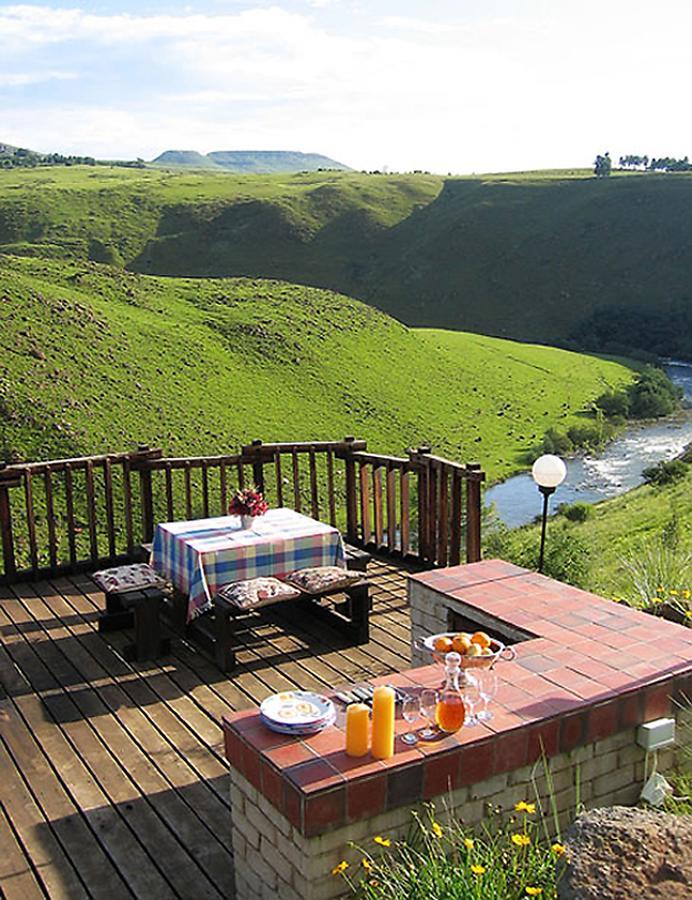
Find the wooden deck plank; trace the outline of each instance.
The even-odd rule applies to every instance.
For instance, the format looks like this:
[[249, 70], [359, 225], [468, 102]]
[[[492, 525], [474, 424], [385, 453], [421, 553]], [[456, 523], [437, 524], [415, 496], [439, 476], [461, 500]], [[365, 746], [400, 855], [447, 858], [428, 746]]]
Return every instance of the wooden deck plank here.
[[36, 876], [31, 864], [30, 859], [20, 844], [3, 807], [0, 802], [0, 847], [2, 851], [0, 855], [0, 883], [2, 887], [2, 896], [7, 900], [36, 900], [47, 896]]
[[0, 769], [9, 776], [0, 781], [0, 840], [10, 848], [0, 867], [0, 896], [87, 898], [232, 897], [232, 869], [228, 777], [220, 722], [222, 714], [257, 704], [273, 691], [295, 686], [323, 690], [344, 682], [376, 676], [408, 664], [410, 634], [404, 576], [399, 567], [372, 561], [370, 569], [374, 602], [370, 643], [354, 648], [337, 631], [303, 618], [291, 620], [279, 608], [250, 621], [240, 636], [239, 666], [230, 676], [220, 672], [212, 660], [186, 641], [174, 637], [171, 656], [142, 664], [125, 662], [122, 652], [133, 636], [128, 631], [99, 634], [96, 625], [105, 598], [86, 574], [0, 589]]
[[[164, 877], [174, 886], [187, 876], [184, 847], [198, 864], [197, 897], [218, 897], [223, 895], [213, 884], [227, 879], [231, 868], [230, 855], [221, 842], [215, 854], [208, 853], [208, 845], [217, 841], [216, 834], [225, 835], [228, 829], [228, 807], [204, 790], [194, 772], [186, 767], [183, 759], [164, 742], [139, 710], [128, 707], [127, 696], [77, 641], [70, 641], [70, 660], [84, 678], [85, 689], [65, 694], [56, 694], [44, 699], [44, 703], [93, 774], [111, 803], [128, 809], [127, 822], [152, 857], [156, 859]], [[48, 611], [41, 596], [24, 606], [37, 619]], [[191, 806], [176, 789], [189, 786], [195, 793], [195, 804]], [[71, 631], [54, 628], [52, 635], [55, 648]], [[67, 605], [58, 597], [52, 597], [52, 612], [57, 615]], [[88, 686], [91, 679], [100, 681], [98, 693]], [[85, 721], [75, 721], [75, 708]]]

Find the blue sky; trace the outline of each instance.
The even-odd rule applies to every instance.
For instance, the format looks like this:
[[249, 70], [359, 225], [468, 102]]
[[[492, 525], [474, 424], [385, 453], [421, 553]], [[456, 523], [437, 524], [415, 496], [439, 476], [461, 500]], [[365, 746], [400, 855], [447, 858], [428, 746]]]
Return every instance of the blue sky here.
[[239, 0], [108, 2], [48, 0], [42, 3], [0, 3], [0, 140], [38, 149], [116, 157], [152, 157], [165, 149], [285, 149], [321, 152], [359, 168], [422, 169], [463, 173], [590, 164], [597, 152], [681, 155], [692, 153], [682, 94], [691, 77], [687, 41], [692, 23], [692, 4], [677, 0], [656, 6], [635, 0], [624, 6], [586, 0], [581, 3], [537, 0], [399, 0], [274, 0], [268, 3]]

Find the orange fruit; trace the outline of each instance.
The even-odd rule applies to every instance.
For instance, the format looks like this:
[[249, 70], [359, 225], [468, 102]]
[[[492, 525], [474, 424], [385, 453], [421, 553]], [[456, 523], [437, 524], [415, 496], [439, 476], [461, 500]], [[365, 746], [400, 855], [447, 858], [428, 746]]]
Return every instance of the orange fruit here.
[[491, 641], [488, 635], [484, 632], [478, 631], [471, 636], [471, 642], [478, 645], [482, 648], [489, 647]]
[[466, 654], [471, 646], [471, 642], [468, 636], [464, 634], [457, 634], [452, 641], [453, 650], [462, 655]]
[[453, 642], [449, 637], [441, 636], [436, 638], [433, 644], [435, 651], [442, 653], [446, 653], [451, 651], [453, 647]]

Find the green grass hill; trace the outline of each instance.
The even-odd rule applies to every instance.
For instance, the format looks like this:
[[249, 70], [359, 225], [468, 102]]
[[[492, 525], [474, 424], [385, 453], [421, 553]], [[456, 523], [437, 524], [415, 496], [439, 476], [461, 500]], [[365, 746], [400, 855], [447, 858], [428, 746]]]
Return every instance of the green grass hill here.
[[450, 328], [547, 343], [577, 340], [574, 345], [617, 352], [633, 347], [692, 358], [692, 255], [687, 237], [692, 219], [692, 177], [685, 175], [622, 174], [598, 181], [582, 170], [454, 178], [326, 172], [288, 175], [240, 175], [229, 173], [73, 167], [0, 172], [0, 252], [111, 262], [142, 273], [175, 276], [239, 276], [280, 279], [339, 291], [373, 304], [410, 325]]
[[[671, 589], [680, 591], [692, 589], [692, 502], [692, 464], [688, 464], [686, 474], [681, 480], [662, 486], [643, 485], [615, 498], [593, 505], [591, 514], [585, 522], [570, 521], [562, 515], [555, 516], [549, 521], [546, 547], [559, 542], [564, 547], [574, 547], [577, 542], [585, 548], [588, 562], [584, 578], [580, 580], [581, 585], [602, 595], [635, 600], [637, 596], [625, 562], [634, 559], [651, 569], [660, 568], [660, 581], [666, 592]], [[535, 564], [540, 538], [540, 527], [536, 525], [513, 531], [507, 537], [502, 556], [531, 565]], [[666, 577], [666, 569], [679, 571], [678, 579]], [[671, 563], [671, 558], [677, 558], [678, 564]]]
[[261, 279], [175, 279], [136, 275], [90, 262], [20, 258], [0, 255], [0, 453], [30, 458], [126, 448], [143, 441], [172, 452], [222, 452], [250, 439], [283, 440], [332, 438], [351, 433], [367, 438], [373, 450], [400, 452], [423, 441], [459, 460], [480, 460], [493, 479], [520, 467], [547, 427], [580, 421], [583, 407], [606, 387], [631, 380], [632, 371], [618, 363], [546, 347], [515, 343], [478, 335], [411, 329], [371, 307], [332, 292]]

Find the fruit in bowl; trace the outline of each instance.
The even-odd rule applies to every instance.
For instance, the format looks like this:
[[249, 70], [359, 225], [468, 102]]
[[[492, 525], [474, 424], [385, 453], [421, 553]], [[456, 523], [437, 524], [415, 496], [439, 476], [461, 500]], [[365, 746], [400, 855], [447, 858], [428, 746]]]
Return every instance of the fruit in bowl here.
[[452, 650], [460, 655], [462, 667], [492, 666], [501, 655], [506, 659], [513, 659], [515, 655], [513, 649], [507, 647], [499, 641], [491, 638], [488, 634], [482, 631], [478, 631], [472, 634], [465, 632], [452, 632], [433, 635], [422, 640], [415, 640], [415, 646], [419, 649], [428, 651], [436, 662], [444, 663], [445, 655]]

